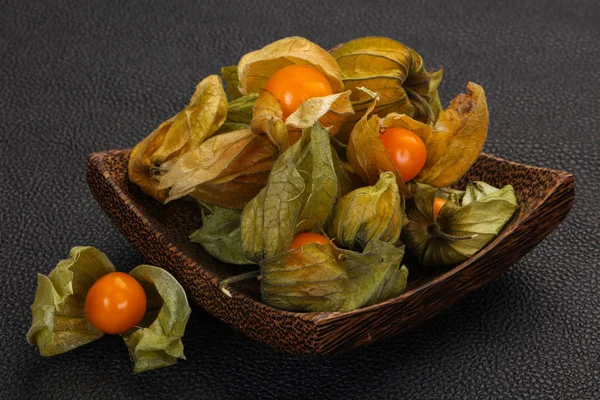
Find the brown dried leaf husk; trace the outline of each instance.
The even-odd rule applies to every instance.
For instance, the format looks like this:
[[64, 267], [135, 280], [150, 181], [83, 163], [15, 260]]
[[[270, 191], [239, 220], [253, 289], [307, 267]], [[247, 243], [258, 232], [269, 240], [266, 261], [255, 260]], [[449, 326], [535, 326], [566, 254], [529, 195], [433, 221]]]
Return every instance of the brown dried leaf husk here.
[[441, 187], [449, 186], [463, 176], [478, 157], [481, 152], [486, 139], [489, 120], [485, 93], [482, 87], [470, 81], [467, 87], [467, 94], [460, 94], [451, 102], [449, 107], [441, 112], [432, 134], [426, 138], [425, 143], [427, 150], [427, 158], [425, 166], [416, 178], [418, 182], [426, 183], [432, 186]]
[[128, 167], [129, 179], [140, 187], [147, 194], [162, 202], [166, 200], [168, 192], [159, 186], [164, 169], [164, 163], [174, 159], [201, 143], [215, 133], [225, 120], [227, 113], [227, 101], [221, 80], [217, 75], [211, 75], [200, 82], [188, 105], [182, 111], [163, 123], [147, 137], [135, 146], [130, 156]]
[[219, 134], [204, 142], [197, 148], [190, 151], [175, 161], [161, 181], [161, 187], [169, 188], [169, 201], [182, 197], [189, 194], [198, 199], [206, 202], [228, 208], [242, 208], [251, 199], [255, 196], [266, 183], [269, 172], [278, 156], [279, 151], [265, 135], [257, 135], [248, 130], [242, 130]]

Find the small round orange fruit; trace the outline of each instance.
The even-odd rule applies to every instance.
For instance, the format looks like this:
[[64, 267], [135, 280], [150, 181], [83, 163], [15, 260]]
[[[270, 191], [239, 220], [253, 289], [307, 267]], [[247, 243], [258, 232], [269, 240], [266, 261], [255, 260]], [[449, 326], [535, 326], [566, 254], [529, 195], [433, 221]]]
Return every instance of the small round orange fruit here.
[[313, 243], [325, 244], [330, 243], [329, 239], [323, 235], [311, 232], [303, 232], [295, 235], [293, 240], [290, 246], [290, 249], [294, 249], [308, 244]]
[[404, 182], [407, 182], [417, 176], [425, 164], [427, 156], [427, 153], [425, 145], [421, 138], [411, 131], [403, 128], [388, 128], [380, 137], [383, 143], [387, 153], [399, 172]]
[[440, 211], [447, 201], [445, 199], [439, 198], [436, 197], [435, 199], [434, 197], [433, 208], [434, 219], [437, 219], [437, 217]]
[[145, 293], [140, 283], [128, 274], [120, 272], [113, 272], [102, 277], [95, 282], [89, 290], [85, 300], [85, 313], [88, 320], [99, 330], [108, 334], [119, 334], [125, 332], [140, 322], [145, 314], [147, 302]]
[[324, 74], [311, 66], [307, 65], [290, 65], [279, 70], [270, 77], [265, 87], [281, 104], [284, 119], [294, 112], [304, 101], [310, 98], [331, 95], [333, 91], [329, 82]]

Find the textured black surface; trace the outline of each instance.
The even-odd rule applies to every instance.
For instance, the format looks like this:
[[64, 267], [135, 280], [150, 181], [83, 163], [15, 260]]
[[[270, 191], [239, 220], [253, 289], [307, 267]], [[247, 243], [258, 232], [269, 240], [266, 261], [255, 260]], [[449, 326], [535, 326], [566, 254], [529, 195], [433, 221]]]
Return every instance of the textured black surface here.
[[[140, 1], [100, 2], [12, 1], [0, 1], [0, 230], [0, 310], [0, 398], [199, 398], [412, 398], [539, 398], [592, 399], [600, 397], [600, 203], [597, 195], [600, 188], [600, 117], [600, 4], [596, 1], [467, 1], [368, 2], [286, 1], [170, 1], [163, 5]], [[299, 359], [271, 352], [195, 307], [183, 342], [188, 360], [169, 368], [134, 376], [127, 351], [119, 338], [107, 337], [62, 356], [46, 359], [25, 342], [38, 271], [46, 273], [77, 244], [93, 245], [105, 251], [120, 270], [129, 270], [144, 260], [113, 227], [92, 198], [84, 178], [87, 155], [93, 151], [131, 147], [186, 103], [201, 78], [237, 61], [242, 54], [285, 36], [302, 35], [326, 47], [369, 33], [397, 38], [420, 52], [429, 68], [444, 67], [446, 72], [440, 93], [445, 104], [471, 80], [485, 87], [492, 121], [486, 151], [507, 159], [573, 172], [576, 177], [576, 202], [568, 218], [551, 236], [502, 276], [427, 323], [394, 338], [333, 359]]]

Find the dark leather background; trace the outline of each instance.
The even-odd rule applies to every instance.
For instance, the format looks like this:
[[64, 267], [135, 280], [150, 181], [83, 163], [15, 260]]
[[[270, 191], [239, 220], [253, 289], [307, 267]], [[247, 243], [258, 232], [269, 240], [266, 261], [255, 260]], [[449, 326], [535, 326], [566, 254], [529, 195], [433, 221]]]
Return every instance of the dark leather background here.
[[[410, 399], [459, 398], [600, 399], [600, 296], [599, 203], [600, 5], [596, 0], [582, 1], [346, 1], [169, 1], [164, 3], [136, 1], [68, 2], [1, 0], [0, 5], [0, 232], [0, 399], [135, 398], [331, 398]], [[506, 273], [430, 321], [406, 333], [348, 354], [328, 359], [301, 359], [278, 354], [242, 335], [195, 307], [183, 342], [188, 360], [169, 368], [134, 376], [128, 353], [120, 338], [108, 337], [59, 357], [43, 358], [25, 340], [38, 272], [48, 273], [73, 245], [94, 245], [105, 252], [120, 270], [128, 270], [145, 261], [111, 224], [92, 198], [85, 181], [86, 158], [90, 152], [130, 147], [187, 103], [198, 80], [226, 65], [236, 63], [242, 54], [288, 35], [302, 35], [326, 47], [363, 35], [386, 35], [406, 43], [420, 52], [429, 68], [445, 67], [446, 74], [440, 91], [445, 105], [471, 80], [485, 86], [491, 119], [486, 151], [511, 160], [573, 172], [576, 177], [576, 202], [568, 218], [553, 234]]]

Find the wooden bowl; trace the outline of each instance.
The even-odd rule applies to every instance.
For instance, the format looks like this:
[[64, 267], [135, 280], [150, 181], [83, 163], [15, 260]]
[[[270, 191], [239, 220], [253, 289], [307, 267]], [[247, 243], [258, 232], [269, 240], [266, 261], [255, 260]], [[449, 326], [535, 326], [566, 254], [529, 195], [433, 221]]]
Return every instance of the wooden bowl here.
[[481, 180], [498, 187], [513, 184], [520, 208], [498, 237], [469, 260], [450, 268], [410, 270], [407, 290], [399, 296], [382, 303], [348, 312], [314, 313], [297, 313], [280, 310], [261, 303], [259, 281], [240, 282], [229, 287], [232, 297], [228, 297], [218, 289], [218, 281], [244, 271], [242, 267], [222, 263], [206, 253], [201, 246], [188, 240], [188, 235], [201, 226], [200, 213], [195, 203], [179, 200], [164, 206], [142, 193], [127, 177], [127, 166], [130, 150], [95, 152], [88, 157], [87, 180], [93, 194], [102, 208], [120, 230], [139, 250], [150, 263], [167, 269], [182, 283], [191, 298], [208, 312], [247, 335], [276, 349], [295, 355], [309, 354], [318, 355], [339, 353], [392, 335], [412, 327], [432, 317], [468, 293], [477, 289], [497, 276], [541, 241], [559, 224], [571, 208], [574, 197], [574, 177], [569, 173], [519, 164], [488, 155], [482, 154], [458, 186], [464, 185], [468, 180]]

